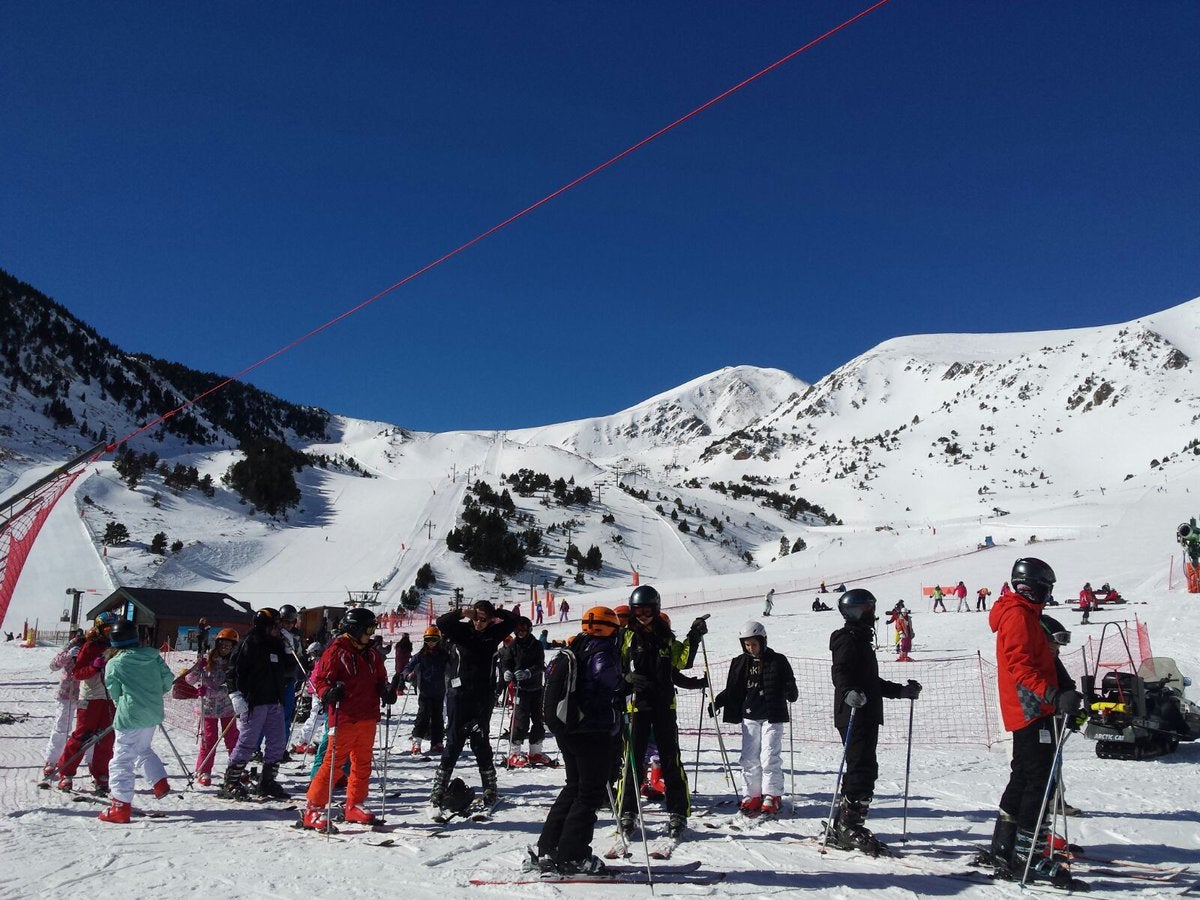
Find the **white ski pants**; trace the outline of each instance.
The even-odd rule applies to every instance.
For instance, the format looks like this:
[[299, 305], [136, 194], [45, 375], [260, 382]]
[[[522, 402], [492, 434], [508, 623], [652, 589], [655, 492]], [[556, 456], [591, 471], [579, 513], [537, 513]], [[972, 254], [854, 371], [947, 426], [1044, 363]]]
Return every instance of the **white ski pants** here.
[[151, 746], [157, 726], [115, 732], [114, 751], [109, 768], [111, 797], [122, 802], [131, 803], [134, 795], [135, 769], [139, 768], [151, 787], [166, 776], [166, 770], [161, 760]]
[[761, 720], [743, 719], [742, 724], [742, 744], [739, 762], [746, 782], [746, 797], [752, 797], [765, 795], [782, 796], [784, 787], [781, 753], [783, 734], [787, 723], [771, 723]]
[[[56, 764], [61, 756], [67, 740], [75, 725], [78, 703], [76, 699], [58, 700], [51, 734], [46, 745], [45, 758], [45, 765], [52, 766]], [[85, 755], [85, 763], [90, 764], [93, 749], [89, 747]]]

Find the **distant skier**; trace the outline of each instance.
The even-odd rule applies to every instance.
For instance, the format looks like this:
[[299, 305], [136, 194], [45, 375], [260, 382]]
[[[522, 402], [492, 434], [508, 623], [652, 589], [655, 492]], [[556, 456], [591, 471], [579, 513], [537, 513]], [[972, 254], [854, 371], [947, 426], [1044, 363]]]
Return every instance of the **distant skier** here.
[[934, 585], [932, 592], [933, 605], [932, 612], [948, 612], [944, 602], [944, 594], [940, 585]]
[[[508, 759], [509, 768], [525, 765], [549, 765], [553, 762], [543, 751], [545, 731], [542, 713], [543, 674], [545, 663], [545, 650], [531, 632], [532, 624], [528, 618], [520, 617], [517, 622], [513, 640], [500, 650], [500, 661], [504, 682], [515, 685], [511, 746], [515, 749]], [[521, 745], [527, 737], [529, 742], [528, 755], [520, 753]]]
[[763, 616], [770, 616], [772, 612], [774, 601], [775, 589], [771, 588], [767, 593], [765, 599]]
[[569, 615], [569, 602], [565, 599], [560, 604], [559, 623], [568, 621]]
[[921, 691], [921, 684], [911, 678], [904, 686], [879, 677], [873, 638], [876, 604], [873, 594], [867, 589], [854, 589], [843, 594], [837, 604], [846, 624], [830, 636], [834, 696], [834, 721], [843, 741], [845, 760], [840, 802], [829, 827], [829, 840], [836, 846], [876, 855], [886, 849], [865, 825], [878, 775], [877, 747], [879, 728], [883, 721], [883, 697], [917, 700]]
[[902, 610], [897, 620], [896, 627], [899, 638], [897, 662], [911, 662], [911, 653], [915, 631], [912, 622], [911, 612]]
[[956, 609], [956, 612], [967, 611], [971, 611], [970, 605], [967, 601], [968, 592], [964, 582], [960, 580], [955, 587], [953, 592], [958, 601]]
[[784, 780], [781, 754], [784, 729], [790, 717], [789, 705], [798, 699], [798, 691], [793, 671], [786, 657], [767, 646], [767, 632], [761, 623], [749, 621], [740, 628], [739, 637], [742, 653], [731, 661], [725, 689], [714, 697], [713, 710], [723, 709], [722, 720], [728, 723], [740, 723], [742, 732], [740, 764], [747, 787], [739, 808], [745, 816], [774, 815], [781, 811]]
[[977, 592], [976, 611], [988, 611], [988, 598], [991, 594], [990, 589], [985, 586], [979, 588]]

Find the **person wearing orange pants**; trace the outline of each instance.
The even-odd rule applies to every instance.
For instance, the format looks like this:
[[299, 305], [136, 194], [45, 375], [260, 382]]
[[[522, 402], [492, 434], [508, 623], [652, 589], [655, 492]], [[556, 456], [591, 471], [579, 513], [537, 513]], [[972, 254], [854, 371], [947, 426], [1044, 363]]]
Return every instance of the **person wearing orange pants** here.
[[307, 791], [307, 806], [301, 815], [302, 827], [327, 832], [334, 831], [329, 810], [331, 772], [339, 771], [347, 758], [351, 764], [343, 816], [348, 823], [374, 824], [375, 815], [361, 807], [368, 794], [375, 735], [380, 714], [380, 704], [393, 705], [397, 695], [397, 685], [388, 683], [384, 657], [372, 641], [376, 626], [375, 614], [368, 609], [356, 606], [347, 612], [340, 625], [341, 632], [321, 657], [312, 676], [313, 685], [329, 714], [329, 748]]

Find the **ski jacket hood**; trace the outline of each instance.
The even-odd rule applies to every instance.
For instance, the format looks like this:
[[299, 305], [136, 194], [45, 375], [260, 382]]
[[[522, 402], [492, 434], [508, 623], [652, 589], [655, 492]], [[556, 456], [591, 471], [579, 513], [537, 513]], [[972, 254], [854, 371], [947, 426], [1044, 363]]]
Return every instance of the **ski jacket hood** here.
[[1040, 621], [1042, 606], [1014, 591], [1000, 596], [989, 613], [989, 626], [996, 635], [996, 655], [998, 686], [1003, 723], [1006, 730], [1015, 731], [1055, 712], [1054, 700], [1059, 689], [1054, 656]]

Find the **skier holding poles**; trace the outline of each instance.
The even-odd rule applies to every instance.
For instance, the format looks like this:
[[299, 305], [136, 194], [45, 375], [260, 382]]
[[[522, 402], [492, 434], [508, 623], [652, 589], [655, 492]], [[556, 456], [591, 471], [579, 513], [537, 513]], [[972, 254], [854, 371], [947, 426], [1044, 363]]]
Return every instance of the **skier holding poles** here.
[[228, 754], [233, 752], [239, 736], [234, 710], [226, 687], [226, 682], [233, 652], [239, 641], [238, 633], [233, 628], [224, 628], [218, 632], [213, 649], [199, 656], [197, 663], [183, 676], [186, 682], [198, 689], [201, 729], [196, 767], [197, 781], [201, 786], [210, 786], [214, 758], [218, 744], [223, 738]]
[[788, 705], [798, 700], [798, 690], [793, 671], [786, 657], [768, 647], [766, 630], [760, 622], [747, 621], [738, 634], [743, 653], [731, 661], [725, 689], [713, 699], [714, 710], [723, 708], [723, 721], [731, 723], [741, 723], [742, 747], [739, 761], [745, 782], [745, 795], [740, 804], [741, 813], [746, 816], [773, 815], [780, 812], [784, 781], [781, 755], [784, 724], [789, 720]]
[[623, 633], [621, 651], [624, 679], [633, 689], [628, 707], [630, 729], [628, 754], [632, 759], [626, 767], [620, 798], [620, 828], [625, 834], [633, 830], [640, 767], [652, 733], [658, 748], [666, 791], [665, 803], [669, 816], [668, 837], [676, 841], [685, 829], [689, 812], [689, 799], [686, 775], [679, 748], [673, 671], [690, 668], [700, 641], [707, 632], [706, 616], [694, 620], [686, 641], [679, 641], [659, 615], [661, 604], [660, 594], [651, 585], [640, 585], [631, 592], [629, 603], [631, 613], [628, 626]]
[[[500, 649], [500, 662], [504, 682], [515, 684], [513, 714], [510, 723], [510, 750], [506, 760], [506, 767], [513, 768], [529, 765], [552, 765], [552, 760], [542, 751], [545, 732], [542, 714], [543, 671], [545, 666], [545, 651], [531, 632], [532, 624], [528, 618], [520, 617], [517, 621], [513, 641]], [[529, 742], [529, 751], [526, 756], [519, 751], [527, 737]]]
[[1028, 875], [1061, 887], [1083, 887], [1071, 875], [1068, 862], [1042, 853], [1045, 839], [1040, 820], [1046, 796], [1053, 789], [1066, 730], [1055, 738], [1055, 716], [1060, 714], [1069, 722], [1082, 708], [1082, 695], [1072, 688], [1060, 687], [1053, 654], [1040, 620], [1043, 608], [1050, 597], [1057, 577], [1049, 565], [1038, 558], [1020, 558], [1014, 563], [1011, 575], [1012, 592], [1000, 595], [989, 615], [989, 624], [996, 637], [998, 684], [1004, 727], [1013, 733], [1013, 752], [1009, 781], [1001, 797], [989, 856], [998, 877], [1011, 878], [1028, 867]]
[[68, 738], [56, 767], [59, 776], [58, 789], [70, 792], [79, 762], [89, 748], [93, 751], [88, 768], [93, 778], [95, 794], [108, 795], [109, 783], [109, 765], [114, 747], [113, 720], [115, 708], [105, 688], [103, 673], [107, 660], [106, 652], [109, 648], [108, 635], [119, 619], [113, 611], [103, 611], [96, 617], [93, 628], [89, 630], [71, 669], [72, 676], [81, 682], [81, 689], [75, 727]]
[[331, 833], [329, 801], [333, 772], [339, 771], [348, 757], [350, 764], [343, 817], [346, 822], [369, 825], [375, 824], [377, 816], [361, 807], [368, 797], [373, 750], [382, 703], [390, 708], [397, 698], [396, 686], [388, 683], [385, 658], [372, 641], [378, 623], [373, 612], [365, 607], [354, 607], [347, 612], [340, 624], [341, 634], [324, 653], [313, 674], [314, 684], [327, 709], [336, 707], [337, 744], [331, 739], [330, 746], [307, 791], [307, 806], [302, 815], [302, 827]]
[[916, 700], [922, 685], [911, 679], [903, 685], [880, 678], [873, 643], [876, 601], [872, 593], [864, 588], [844, 592], [837, 604], [846, 624], [830, 636], [835, 725], [843, 739], [845, 772], [841, 787], [841, 800], [828, 828], [828, 841], [843, 849], [856, 849], [874, 856], [887, 849], [864, 824], [872, 799], [878, 773], [877, 748], [879, 728], [883, 721], [883, 698]]

